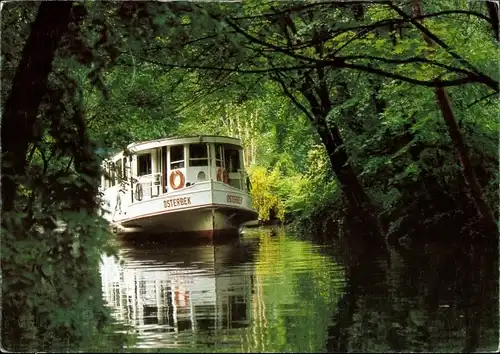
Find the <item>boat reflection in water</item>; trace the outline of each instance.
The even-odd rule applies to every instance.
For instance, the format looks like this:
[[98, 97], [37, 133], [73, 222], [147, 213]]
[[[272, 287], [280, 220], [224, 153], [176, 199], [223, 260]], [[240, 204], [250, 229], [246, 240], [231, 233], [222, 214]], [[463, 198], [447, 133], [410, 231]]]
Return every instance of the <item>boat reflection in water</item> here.
[[[184, 346], [207, 346], [211, 334], [223, 330], [234, 329], [249, 326], [249, 307], [253, 283], [251, 267], [245, 267], [253, 258], [252, 245], [238, 240], [221, 244], [202, 244], [179, 247], [154, 244], [136, 246], [126, 245], [120, 247], [120, 260], [110, 257], [104, 257], [101, 272], [104, 296], [117, 319], [134, 327], [137, 331], [140, 347], [174, 348]], [[196, 334], [201, 331], [202, 336]]]

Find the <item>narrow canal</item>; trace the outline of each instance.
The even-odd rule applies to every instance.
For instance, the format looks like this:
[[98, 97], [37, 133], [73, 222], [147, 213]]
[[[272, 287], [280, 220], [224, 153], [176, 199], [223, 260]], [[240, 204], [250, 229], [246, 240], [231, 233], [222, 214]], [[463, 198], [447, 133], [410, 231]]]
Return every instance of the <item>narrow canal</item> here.
[[121, 244], [119, 259], [104, 257], [101, 271], [104, 297], [118, 320], [131, 326], [137, 337], [136, 347], [128, 349], [149, 351], [218, 352], [380, 352], [423, 351], [454, 352], [463, 350], [466, 344], [475, 343], [478, 351], [496, 351], [498, 343], [498, 273], [473, 275], [455, 254], [430, 249], [425, 256], [404, 260], [393, 253], [391, 265], [381, 261], [353, 262], [334, 246], [318, 245], [278, 229], [254, 229], [248, 231], [237, 240], [216, 244], [201, 244], [171, 247], [157, 243]]

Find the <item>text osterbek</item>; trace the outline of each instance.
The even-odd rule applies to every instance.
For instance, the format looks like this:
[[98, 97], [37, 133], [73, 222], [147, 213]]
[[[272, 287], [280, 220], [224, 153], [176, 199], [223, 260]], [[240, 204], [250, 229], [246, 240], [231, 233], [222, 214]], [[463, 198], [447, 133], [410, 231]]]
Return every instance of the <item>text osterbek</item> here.
[[238, 204], [242, 204], [243, 198], [241, 196], [237, 196], [228, 194], [227, 197], [227, 202], [232, 203]]
[[166, 208], [170, 208], [180, 206], [190, 205], [191, 203], [191, 197], [179, 197], [181, 198], [165, 199], [164, 202], [164, 207]]

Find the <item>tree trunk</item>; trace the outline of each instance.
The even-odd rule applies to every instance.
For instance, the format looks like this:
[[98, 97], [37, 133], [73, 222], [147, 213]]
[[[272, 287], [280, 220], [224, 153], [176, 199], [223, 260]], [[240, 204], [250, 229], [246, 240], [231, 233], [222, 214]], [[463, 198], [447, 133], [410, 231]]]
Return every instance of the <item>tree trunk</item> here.
[[332, 168], [338, 180], [342, 191], [350, 205], [359, 217], [361, 222], [367, 230], [366, 236], [363, 240], [367, 245], [386, 250], [386, 244], [381, 225], [372, 202], [363, 187], [349, 160], [348, 155], [343, 146], [343, 141], [337, 127], [329, 127], [330, 134], [319, 133], [328, 152]]
[[47, 89], [48, 76], [52, 69], [52, 63], [58, 45], [62, 36], [67, 30], [71, 15], [72, 2], [42, 2], [40, 6], [29, 36], [23, 50], [21, 59], [14, 78], [11, 92], [6, 101], [3, 118], [1, 136], [3, 157], [1, 182], [2, 204], [2, 212], [12, 211], [18, 183], [16, 178], [24, 176], [26, 167], [26, 156], [29, 144], [33, 139], [33, 128], [41, 100]]
[[[470, 193], [482, 220], [486, 232], [496, 237], [498, 230], [495, 217], [491, 209], [485, 199], [480, 185], [478, 181], [471, 162], [468, 150], [458, 125], [453, 111], [451, 102], [444, 88], [440, 87], [435, 89], [435, 93], [436, 101], [440, 109], [458, 158], [459, 163], [462, 168], [463, 175], [469, 187]], [[423, 15], [420, 0], [413, 0], [412, 8], [414, 17], [418, 17]], [[433, 46], [433, 42], [424, 33], [423, 37], [429, 46]]]
[[496, 40], [500, 40], [499, 25], [500, 18], [499, 11], [500, 8], [498, 2], [495, 2], [491, 0], [485, 2], [487, 7], [489, 17], [490, 17], [492, 23], [492, 27], [493, 35]]
[[[310, 73], [303, 72], [299, 89], [310, 105], [310, 112], [300, 103], [288, 89], [282, 79], [278, 75], [276, 79], [283, 88], [286, 94], [298, 108], [304, 111], [317, 131], [328, 153], [332, 168], [338, 180], [341, 189], [350, 205], [351, 211], [354, 211], [359, 218], [360, 232], [355, 232], [360, 240], [348, 240], [353, 242], [360, 241], [367, 252], [376, 248], [388, 254], [387, 244], [373, 203], [365, 192], [348, 158], [338, 127], [334, 124], [328, 124], [327, 118], [332, 108], [332, 104], [327, 73], [322, 65], [318, 64], [314, 70], [318, 78], [314, 81]], [[290, 17], [286, 17], [284, 22], [279, 24], [290, 45], [293, 41], [288, 35], [288, 28], [293, 34], [297, 34], [296, 29]], [[320, 34], [314, 30], [313, 40], [316, 44], [314, 48], [317, 55], [321, 57], [324, 55], [324, 49]], [[355, 16], [363, 18], [363, 5], [355, 8]], [[295, 81], [294, 85], [299, 84]]]
[[[343, 193], [348, 201], [352, 209], [360, 219], [359, 222], [363, 225], [360, 230], [363, 230], [361, 237], [364, 244], [370, 247], [374, 247], [386, 252], [388, 252], [383, 232], [373, 204], [369, 197], [365, 192], [350, 162], [341, 136], [337, 126], [334, 124], [328, 124], [327, 119], [328, 113], [332, 110], [332, 105], [327, 87], [324, 83], [320, 83], [313, 89], [314, 83], [310, 77], [306, 77], [305, 83], [302, 87], [301, 92], [308, 101], [311, 107], [312, 118], [312, 123], [317, 129], [323, 143], [327, 150], [332, 167]], [[320, 81], [321, 79], [321, 69], [317, 69], [320, 73]]]
[[496, 234], [496, 230], [497, 228], [494, 215], [491, 209], [485, 199], [480, 185], [478, 181], [471, 162], [467, 147], [464, 140], [457, 123], [452, 109], [450, 100], [444, 88], [436, 88], [436, 99], [438, 103], [455, 149], [461, 166], [463, 175], [469, 187], [472, 198], [482, 218], [488, 232]]

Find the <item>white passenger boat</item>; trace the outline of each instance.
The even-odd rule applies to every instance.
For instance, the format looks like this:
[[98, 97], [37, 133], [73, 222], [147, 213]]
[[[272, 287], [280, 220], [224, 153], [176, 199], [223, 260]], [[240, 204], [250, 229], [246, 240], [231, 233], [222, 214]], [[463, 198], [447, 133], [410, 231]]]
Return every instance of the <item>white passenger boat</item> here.
[[119, 233], [175, 234], [188, 232], [203, 236], [212, 236], [219, 231], [236, 231], [243, 223], [257, 219], [258, 214], [251, 206], [251, 198], [248, 192], [248, 179], [243, 167], [243, 151], [239, 139], [217, 136], [198, 136], [196, 137], [170, 138], [129, 144], [125, 151], [119, 152], [103, 163], [105, 170], [101, 183], [101, 187], [108, 212], [105, 216], [112, 226], [114, 232]]

